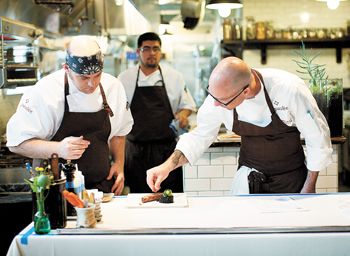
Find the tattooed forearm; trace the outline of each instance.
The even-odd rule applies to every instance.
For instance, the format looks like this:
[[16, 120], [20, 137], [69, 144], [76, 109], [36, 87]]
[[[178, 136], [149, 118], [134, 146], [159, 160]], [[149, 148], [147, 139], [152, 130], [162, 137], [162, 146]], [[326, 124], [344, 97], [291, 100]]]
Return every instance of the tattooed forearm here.
[[179, 163], [180, 159], [183, 155], [184, 154], [180, 151], [179, 150], [175, 150], [172, 155], [171, 160], [172, 158], [172, 162], [176, 167]]
[[188, 162], [186, 158], [182, 152], [178, 150], [175, 150], [171, 156], [171, 161], [174, 166], [174, 169]]

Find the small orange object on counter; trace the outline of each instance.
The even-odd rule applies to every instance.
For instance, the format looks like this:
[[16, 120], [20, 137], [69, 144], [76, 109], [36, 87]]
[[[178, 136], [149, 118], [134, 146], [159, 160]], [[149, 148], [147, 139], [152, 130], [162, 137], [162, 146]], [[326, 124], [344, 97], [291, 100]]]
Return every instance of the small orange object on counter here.
[[64, 197], [65, 197], [67, 201], [75, 207], [82, 208], [84, 208], [84, 203], [77, 195], [72, 192], [70, 192], [66, 190], [65, 189], [62, 193]]

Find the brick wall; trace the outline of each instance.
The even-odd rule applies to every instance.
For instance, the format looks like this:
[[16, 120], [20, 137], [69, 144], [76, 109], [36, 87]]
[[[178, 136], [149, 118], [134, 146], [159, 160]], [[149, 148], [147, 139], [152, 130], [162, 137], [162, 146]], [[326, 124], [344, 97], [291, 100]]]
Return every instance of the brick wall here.
[[[196, 163], [192, 166], [188, 164], [184, 167], [184, 188], [186, 193], [190, 195], [194, 195], [217, 196], [230, 194], [231, 185], [237, 168], [240, 147], [231, 147], [212, 147], [208, 149]], [[338, 157], [339, 145], [333, 145], [332, 164], [320, 172], [317, 184], [317, 193], [328, 192], [338, 192]]]

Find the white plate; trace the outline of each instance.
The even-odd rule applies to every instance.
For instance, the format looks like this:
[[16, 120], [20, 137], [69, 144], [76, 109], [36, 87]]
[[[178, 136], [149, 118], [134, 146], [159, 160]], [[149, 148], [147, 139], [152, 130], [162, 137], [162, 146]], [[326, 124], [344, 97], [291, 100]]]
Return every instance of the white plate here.
[[162, 208], [183, 207], [188, 207], [188, 202], [186, 193], [173, 193], [174, 199], [174, 203], [167, 203], [169, 204], [163, 203], [159, 203], [158, 201], [154, 201], [145, 203], [142, 203], [141, 198], [146, 195], [148, 195], [148, 193], [132, 193], [127, 195], [127, 197], [126, 204], [128, 208]]

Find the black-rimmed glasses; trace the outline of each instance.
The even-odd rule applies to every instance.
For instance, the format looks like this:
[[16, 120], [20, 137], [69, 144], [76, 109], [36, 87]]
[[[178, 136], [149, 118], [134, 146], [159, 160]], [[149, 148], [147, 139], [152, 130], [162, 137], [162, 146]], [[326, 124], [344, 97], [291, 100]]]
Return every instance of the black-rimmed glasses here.
[[248, 84], [242, 88], [237, 95], [236, 95], [231, 99], [227, 102], [225, 103], [221, 101], [211, 94], [208, 89], [209, 89], [209, 84], [206, 89], [206, 90], [209, 95], [216, 101], [222, 105], [227, 106], [231, 103], [237, 98], [238, 98], [243, 91], [247, 88], [248, 88], [250, 84]]

